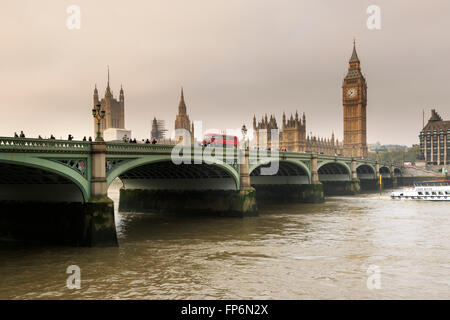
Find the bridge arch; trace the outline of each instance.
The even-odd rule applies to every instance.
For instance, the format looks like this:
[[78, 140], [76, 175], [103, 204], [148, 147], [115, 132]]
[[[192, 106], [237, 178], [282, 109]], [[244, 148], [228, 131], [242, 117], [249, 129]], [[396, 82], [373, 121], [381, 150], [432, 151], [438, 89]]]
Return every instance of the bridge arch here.
[[260, 171], [261, 167], [269, 164], [273, 161], [271, 159], [267, 159], [256, 163], [249, 166], [249, 170], [250, 180], [251, 184], [265, 184], [263, 183], [272, 184], [311, 184], [311, 173], [309, 168], [304, 162], [300, 161], [286, 159], [282, 160], [276, 160], [280, 163], [277, 172], [273, 175], [261, 176]]
[[370, 164], [360, 163], [361, 164], [357, 164], [356, 171], [357, 169], [357, 176], [360, 180], [367, 179], [376, 179], [376, 168]]
[[402, 175], [402, 171], [398, 168], [394, 168], [394, 176], [401, 176]]
[[169, 188], [174, 190], [179, 189], [228, 189], [239, 190], [240, 186], [240, 179], [238, 171], [228, 164], [223, 162], [217, 162], [213, 164], [205, 164], [207, 163], [195, 164], [194, 159], [191, 164], [183, 164], [177, 165], [172, 162], [171, 155], [150, 156], [127, 160], [113, 168], [107, 176], [107, 183], [108, 187], [118, 176], [122, 181], [126, 188], [137, 189], [165, 189]]
[[340, 161], [335, 161], [331, 160], [329, 161], [321, 162], [318, 166], [318, 171], [319, 181], [351, 181], [351, 170], [349, 166], [344, 162]]
[[379, 171], [380, 175], [385, 176], [390, 176], [391, 172], [390, 168], [387, 166], [380, 166]]
[[0, 154], [0, 200], [16, 200], [35, 201], [58, 202], [84, 202], [89, 200], [90, 196], [90, 184], [88, 180], [75, 170], [61, 163], [44, 158], [32, 157], [25, 157], [24, 154], [17, 154], [12, 157], [5, 157], [5, 154]]

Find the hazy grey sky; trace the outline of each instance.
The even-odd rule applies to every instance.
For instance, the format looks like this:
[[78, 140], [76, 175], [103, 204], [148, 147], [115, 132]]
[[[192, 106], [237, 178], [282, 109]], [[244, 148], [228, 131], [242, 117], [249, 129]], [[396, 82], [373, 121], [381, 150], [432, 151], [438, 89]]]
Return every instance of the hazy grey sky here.
[[[58, 137], [94, 135], [91, 111], [94, 83], [98, 85], [100, 96], [105, 94], [107, 64], [111, 70], [111, 86], [116, 97], [122, 83], [125, 91], [125, 123], [137, 138], [149, 137], [152, 116], [166, 120], [167, 129], [172, 130], [178, 105], [180, 86], [184, 86], [187, 108], [191, 120], [203, 120], [204, 128], [239, 128], [244, 121], [250, 128], [253, 114], [274, 113], [280, 125], [282, 112], [306, 112], [307, 131], [328, 137], [333, 129], [338, 139], [342, 139], [343, 117], [341, 87], [351, 53], [353, 36], [357, 38], [357, 49], [368, 84], [368, 142], [417, 144], [424, 108], [428, 119], [430, 107], [435, 107], [444, 118], [450, 119], [450, 17], [450, 1], [377, 1], [349, 0], [345, 1], [253, 0], [168, 0], [125, 1], [97, 0], [45, 1], [3, 0], [0, 9], [0, 136], [11, 136], [14, 131], [24, 130], [27, 136], [54, 134]], [[81, 7], [81, 30], [70, 30], [66, 27], [67, 7], [73, 3]], [[366, 9], [371, 3], [381, 7], [381, 30], [368, 31]]]

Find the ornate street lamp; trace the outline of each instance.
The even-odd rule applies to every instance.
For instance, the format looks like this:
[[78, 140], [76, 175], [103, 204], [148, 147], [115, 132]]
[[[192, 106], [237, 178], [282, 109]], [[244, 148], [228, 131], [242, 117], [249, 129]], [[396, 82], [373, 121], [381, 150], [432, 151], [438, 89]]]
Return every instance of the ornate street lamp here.
[[103, 141], [103, 138], [102, 138], [100, 129], [101, 121], [105, 116], [105, 111], [103, 110], [99, 110], [101, 109], [101, 105], [97, 103], [96, 108], [92, 109], [93, 118], [97, 120], [97, 130], [96, 137], [95, 141]]
[[248, 130], [247, 129], [244, 123], [241, 129], [241, 130], [243, 137], [244, 149], [246, 149], [246, 135]]

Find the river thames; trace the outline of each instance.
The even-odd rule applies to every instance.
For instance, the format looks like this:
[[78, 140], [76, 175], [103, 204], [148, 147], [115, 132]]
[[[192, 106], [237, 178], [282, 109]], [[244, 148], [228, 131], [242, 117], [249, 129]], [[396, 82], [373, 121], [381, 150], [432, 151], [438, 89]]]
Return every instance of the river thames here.
[[[260, 207], [260, 217], [244, 218], [232, 218], [173, 216], [158, 214], [116, 213], [116, 221], [120, 248], [91, 248], [45, 247], [21, 248], [1, 247], [0, 252], [0, 299], [450, 299], [450, 203], [390, 200], [388, 193], [352, 196], [330, 197], [322, 204], [287, 204]], [[81, 270], [81, 288], [69, 290], [66, 286], [68, 265], [78, 265]], [[109, 195], [115, 202], [117, 211], [118, 189], [110, 189]], [[376, 287], [368, 285], [368, 278], [376, 274]]]

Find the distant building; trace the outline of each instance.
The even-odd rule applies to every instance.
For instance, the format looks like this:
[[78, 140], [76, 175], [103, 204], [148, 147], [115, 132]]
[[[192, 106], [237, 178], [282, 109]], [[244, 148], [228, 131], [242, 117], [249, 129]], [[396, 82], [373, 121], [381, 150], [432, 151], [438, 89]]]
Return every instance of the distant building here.
[[253, 141], [254, 146], [260, 149], [273, 149], [273, 144], [272, 129], [279, 134], [278, 148], [283, 150], [295, 152], [314, 152], [333, 155], [343, 153], [343, 144], [334, 138], [334, 133], [332, 134], [331, 139], [327, 139], [306, 135], [306, 117], [304, 113], [301, 120], [299, 117], [298, 112], [296, 112], [295, 117], [291, 114], [290, 118], [286, 120], [286, 116], [283, 112], [283, 118], [281, 132], [279, 130], [275, 116], [271, 114], [270, 118], [266, 115], [257, 123], [255, 115], [253, 119], [253, 130], [254, 134]]
[[278, 126], [275, 118], [272, 114], [268, 120], [267, 113], [261, 120], [260, 122], [256, 123], [256, 116], [254, 116], [253, 121], [253, 143], [257, 148], [266, 149], [272, 149], [272, 131], [275, 130], [278, 134]]
[[152, 122], [151, 138], [157, 140], [157, 141], [162, 140], [165, 138], [165, 135], [167, 131], [167, 129], [165, 129], [165, 125], [164, 120], [157, 120], [156, 117], [155, 117]]
[[390, 144], [386, 145], [382, 145], [378, 142], [374, 144], [369, 144], [368, 147], [370, 152], [381, 152], [392, 151], [397, 150], [406, 151], [408, 150], [408, 146], [404, 145], [396, 145]]
[[450, 164], [450, 121], [443, 121], [440, 115], [433, 108], [431, 111], [431, 116], [428, 122], [419, 134], [420, 144], [420, 154], [421, 160], [424, 160], [427, 164], [442, 165], [446, 165]]
[[[192, 125], [188, 115], [187, 114], [187, 110], [184, 98], [184, 96], [183, 87], [181, 90], [181, 95], [179, 104], [178, 109], [178, 113], [176, 117], [175, 124], [175, 131], [178, 129], [185, 129], [190, 135], [191, 139], [191, 143], [193, 143], [194, 139], [194, 126], [192, 122]], [[184, 135], [182, 136], [176, 136], [175, 139], [177, 143], [184, 140], [185, 139]]]
[[[109, 75], [109, 67], [108, 69], [108, 80], [104, 98], [100, 100], [98, 94], [97, 86], [95, 84], [93, 99], [94, 109], [98, 103], [101, 105], [101, 110], [105, 110], [105, 117], [101, 121], [100, 130], [103, 135], [104, 130], [111, 128], [125, 129], [124, 112], [124, 92], [122, 86], [121, 87], [118, 101], [113, 96], [110, 86]], [[94, 129], [97, 126], [96, 121], [98, 121], [94, 119]]]

